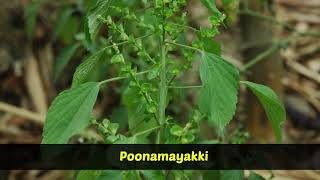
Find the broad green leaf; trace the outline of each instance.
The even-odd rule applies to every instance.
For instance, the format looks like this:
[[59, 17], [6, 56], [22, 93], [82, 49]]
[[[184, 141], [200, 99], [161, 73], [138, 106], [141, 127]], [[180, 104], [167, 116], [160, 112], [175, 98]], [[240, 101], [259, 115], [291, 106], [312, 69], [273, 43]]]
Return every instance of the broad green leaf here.
[[56, 39], [60, 33], [64, 30], [64, 28], [66, 25], [69, 19], [74, 11], [74, 10], [70, 8], [66, 8], [68, 9], [63, 10], [59, 17], [58, 18], [57, 22], [55, 26], [54, 34], [53, 35], [53, 39], [56, 40]]
[[221, 54], [221, 48], [220, 44], [213, 40], [214, 39], [207, 38], [203, 38], [202, 41], [204, 44], [204, 50], [210, 53], [217, 54], [219, 57]]
[[250, 176], [249, 174], [248, 180], [265, 180], [265, 178], [258, 174], [252, 171], [250, 171]]
[[215, 54], [219, 56], [221, 55], [221, 49], [220, 44], [213, 40], [213, 38], [204, 37], [200, 37], [200, 39], [196, 40], [194, 40], [192, 46], [197, 48], [200, 49], [204, 50], [205, 52]]
[[277, 143], [281, 143], [281, 125], [284, 121], [286, 118], [285, 108], [284, 107], [280, 101], [277, 96], [273, 91], [273, 90], [266, 86], [246, 81], [242, 83], [247, 85], [252, 92], [257, 96], [260, 102], [264, 108], [266, 112], [268, 118], [275, 134]]
[[68, 142], [69, 138], [78, 133], [88, 126], [90, 123], [91, 117], [91, 113], [97, 97], [99, 90], [99, 83], [91, 82], [80, 85], [74, 88], [64, 91], [58, 95], [52, 103], [48, 111], [45, 123], [42, 142], [44, 144], [64, 144]]
[[209, 117], [209, 124], [218, 129], [218, 133], [222, 133], [225, 126], [229, 123], [236, 111], [237, 95], [239, 87], [239, 73], [237, 69], [232, 65], [224, 60], [220, 57], [213, 54], [208, 53], [204, 53], [201, 59], [200, 72], [200, 76], [203, 86], [200, 91], [198, 102], [200, 110]]
[[77, 8], [82, 11], [85, 12], [87, 12], [90, 8], [91, 7], [95, 5], [97, 1], [98, 0], [76, 0], [75, 3], [77, 4]]
[[74, 87], [86, 82], [89, 80], [91, 74], [96, 70], [98, 63], [100, 60], [104, 60], [106, 54], [104, 49], [101, 49], [101, 50], [95, 53], [90, 56], [82, 63], [78, 66], [73, 76], [72, 87]]
[[221, 14], [219, 10], [217, 8], [215, 4], [215, 0], [201, 0], [202, 4], [206, 6], [211, 13], [216, 14]]
[[102, 173], [98, 178], [95, 179], [98, 180], [122, 180], [122, 171], [118, 170], [107, 170], [103, 172]]
[[244, 180], [244, 170], [224, 170], [219, 172], [221, 173], [220, 177], [220, 180]]
[[34, 0], [25, 8], [25, 12], [26, 30], [27, 36], [30, 41], [33, 37], [33, 30], [36, 22], [37, 14], [39, 8], [43, 0]]
[[73, 45], [66, 46], [61, 52], [58, 56], [54, 67], [54, 80], [57, 81], [61, 74], [61, 73], [67, 64], [68, 64], [72, 57], [80, 46], [80, 44], [71, 44]]
[[99, 16], [103, 17], [107, 15], [108, 9], [111, 1], [109, 0], [98, 0], [95, 6], [94, 6], [89, 10], [88, 15], [88, 24], [90, 36], [93, 41], [95, 40], [96, 36], [97, 35], [101, 25], [101, 20], [99, 20]]
[[77, 178], [77, 180], [94, 180], [98, 177], [100, 176], [101, 172], [102, 171], [92, 170], [82, 170], [78, 173]]

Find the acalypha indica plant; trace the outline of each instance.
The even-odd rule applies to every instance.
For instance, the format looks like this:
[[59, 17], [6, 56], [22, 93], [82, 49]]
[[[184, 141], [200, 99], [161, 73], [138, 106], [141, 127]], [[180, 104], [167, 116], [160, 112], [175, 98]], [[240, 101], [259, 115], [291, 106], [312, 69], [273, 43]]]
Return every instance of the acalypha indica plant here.
[[[90, 126], [96, 126], [99, 134], [107, 144], [139, 144], [143, 143], [174, 144], [202, 143], [199, 137], [199, 124], [204, 120], [217, 132], [218, 142], [224, 137], [224, 130], [235, 114], [239, 89], [240, 85], [247, 86], [256, 96], [263, 106], [272, 126], [277, 142], [281, 142], [281, 124], [285, 118], [285, 111], [276, 94], [266, 86], [246, 81], [240, 81], [238, 69], [221, 57], [220, 46], [213, 38], [219, 33], [218, 26], [224, 22], [226, 15], [218, 10], [213, 0], [201, 0], [202, 4], [208, 9], [210, 26], [197, 28], [188, 25], [189, 15], [186, 9], [187, 0], [98, 0], [86, 11], [84, 33], [77, 36], [78, 41], [86, 43], [78, 43], [64, 50], [65, 54], [71, 53], [81, 46], [91, 53], [77, 68], [73, 76], [71, 88], [60, 93], [53, 101], [48, 111], [44, 127], [42, 144], [66, 144], [72, 136], [80, 133]], [[117, 120], [107, 117], [102, 120], [97, 119], [91, 114], [100, 90], [115, 81], [119, 81], [122, 85], [121, 90], [121, 104], [126, 107], [128, 118], [128, 131], [124, 134], [119, 133]], [[168, 105], [177, 99], [173, 97], [178, 93], [191, 89], [198, 92], [197, 101], [198, 105], [193, 107], [189, 117], [184, 125], [180, 123], [167, 113]], [[130, 171], [121, 173], [117, 171], [109, 171], [107, 176], [131, 176], [141, 180], [141, 176], [165, 178], [163, 171]], [[201, 85], [186, 85], [182, 83], [186, 71], [192, 68], [195, 60], [200, 62], [199, 74], [201, 81]], [[91, 77], [103, 64], [107, 64], [117, 70], [118, 75], [99, 81], [93, 81]], [[243, 171], [225, 171], [221, 176], [232, 177], [243, 177]], [[187, 176], [193, 173], [173, 171], [170, 176], [175, 178]], [[236, 0], [222, 0], [223, 3], [235, 3]], [[107, 32], [103, 34], [100, 33], [102, 28]], [[193, 34], [192, 41], [187, 34]], [[79, 177], [86, 175], [84, 171]], [[252, 172], [253, 176], [257, 176]]]

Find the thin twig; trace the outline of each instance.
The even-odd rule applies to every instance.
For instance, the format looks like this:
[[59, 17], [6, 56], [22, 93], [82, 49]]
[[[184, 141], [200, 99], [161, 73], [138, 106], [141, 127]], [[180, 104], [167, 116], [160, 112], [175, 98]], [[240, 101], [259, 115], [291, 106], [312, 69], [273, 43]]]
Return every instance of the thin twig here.
[[298, 63], [293, 60], [289, 59], [285, 59], [287, 65], [291, 67], [293, 69], [300, 74], [305, 76], [306, 77], [315, 81], [319, 84], [320, 84], [320, 77], [319, 73], [318, 73], [314, 71], [312, 71], [304, 66]]
[[151, 132], [157, 129], [161, 128], [161, 126], [156, 126], [156, 127], [149, 129], [146, 130], [141, 132], [137, 133], [134, 135], [132, 136], [138, 137], [136, 136], [140, 136], [149, 132]]
[[[124, 41], [110, 45], [105, 47], [100, 50], [101, 51], [103, 51], [109, 48], [115, 47], [114, 46], [114, 45], [118, 46], [123, 45], [129, 43], [129, 41], [127, 40], [125, 41]], [[149, 34], [135, 38], [135, 40], [142, 39], [150, 36], [154, 34]]]
[[204, 86], [200, 85], [193, 85], [191, 86], [168, 86], [168, 88], [175, 89], [185, 89], [196, 88], [200, 88]]
[[190, 46], [178, 43], [167, 41], [165, 43], [171, 44], [185, 48], [191, 49], [199, 52], [205, 52], [203, 50]]
[[[111, 82], [125, 79], [130, 78], [127, 76], [118, 76], [120, 77], [116, 77], [104, 80], [98, 83], [101, 84], [99, 85]], [[151, 70], [146, 70], [148, 71], [144, 71], [137, 73], [135, 74], [137, 75], [142, 75], [147, 73]]]
[[241, 72], [245, 72], [246, 71], [258, 63], [262, 61], [267, 57], [271, 55], [281, 48], [281, 46], [277, 43], [273, 45], [268, 49], [255, 57], [242, 67]]
[[182, 27], [189, 29], [196, 32], [197, 32], [201, 31], [191, 26], [174, 23], [170, 22], [168, 23], [171, 24], [175, 26]]
[[16, 115], [30, 120], [38, 124], [43, 124], [45, 119], [45, 116], [34, 112], [32, 112], [28, 110], [11, 105], [4, 102], [0, 102], [0, 111], [8, 112], [8, 113]]

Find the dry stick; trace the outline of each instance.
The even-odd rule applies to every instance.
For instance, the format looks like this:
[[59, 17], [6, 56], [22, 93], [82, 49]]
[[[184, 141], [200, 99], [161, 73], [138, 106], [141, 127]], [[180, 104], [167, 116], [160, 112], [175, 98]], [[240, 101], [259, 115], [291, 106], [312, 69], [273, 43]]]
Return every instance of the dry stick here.
[[317, 72], [311, 71], [311, 70], [296, 62], [290, 59], [285, 59], [287, 65], [289, 66], [293, 69], [300, 74], [304, 75], [305, 77], [309, 77], [308, 78], [313, 80], [320, 84], [320, 76]]
[[34, 112], [29, 111], [25, 109], [14, 106], [3, 102], [0, 102], [0, 111], [4, 111], [9, 113], [12, 114], [23, 117], [32, 121], [38, 124], [43, 124], [45, 119], [45, 116]]

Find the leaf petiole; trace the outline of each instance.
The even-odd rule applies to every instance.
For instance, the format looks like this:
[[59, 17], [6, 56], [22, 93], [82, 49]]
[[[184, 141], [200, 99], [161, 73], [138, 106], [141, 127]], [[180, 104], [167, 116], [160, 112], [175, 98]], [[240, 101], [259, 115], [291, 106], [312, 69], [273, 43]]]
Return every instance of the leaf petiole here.
[[195, 85], [193, 86], [168, 86], [168, 88], [175, 89], [185, 89], [196, 88], [200, 88], [204, 86], [200, 85]]
[[151, 132], [157, 129], [161, 128], [161, 126], [156, 126], [156, 127], [149, 129], [146, 130], [141, 132], [137, 133], [134, 135], [135, 137], [140, 136], [149, 132]]
[[[99, 81], [99, 85], [100, 85], [111, 82], [125, 79], [130, 78], [127, 76], [118, 76], [120, 77], [116, 77], [104, 80], [100, 82]], [[144, 71], [141, 72], [135, 74], [137, 75], [142, 75], [147, 73], [151, 70], [148, 70]]]
[[205, 52], [203, 50], [190, 46], [178, 43], [169, 41], [164, 42], [166, 43], [178, 46], [185, 48], [191, 49], [202, 53]]

